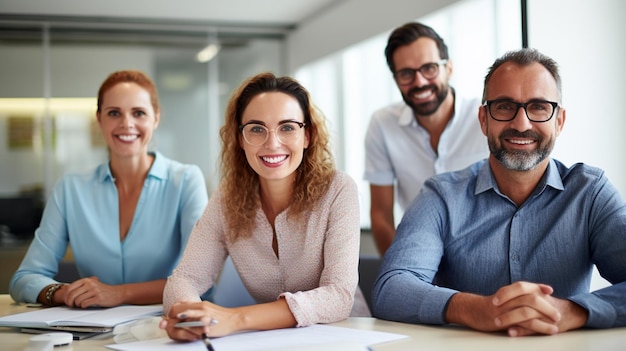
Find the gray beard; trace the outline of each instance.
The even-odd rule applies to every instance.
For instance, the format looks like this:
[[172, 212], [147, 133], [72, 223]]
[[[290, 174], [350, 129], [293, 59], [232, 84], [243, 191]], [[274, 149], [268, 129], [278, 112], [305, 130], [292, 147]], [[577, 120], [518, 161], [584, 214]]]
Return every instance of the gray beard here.
[[[501, 133], [498, 138], [492, 137], [488, 137], [488, 145], [491, 153], [497, 161], [509, 170], [518, 171], [529, 171], [535, 167], [549, 156], [554, 146], [554, 138], [550, 137], [547, 140], [535, 132], [530, 131], [522, 132], [518, 132], [510, 129]], [[528, 137], [534, 137], [539, 143], [539, 148], [535, 150], [529, 151], [516, 150], [510, 151], [497, 142], [511, 136]]]
[[528, 171], [532, 169], [548, 157], [550, 153], [546, 148], [530, 152], [516, 151], [509, 151], [502, 148], [495, 150], [490, 145], [491, 152], [498, 161], [507, 169], [517, 171]]

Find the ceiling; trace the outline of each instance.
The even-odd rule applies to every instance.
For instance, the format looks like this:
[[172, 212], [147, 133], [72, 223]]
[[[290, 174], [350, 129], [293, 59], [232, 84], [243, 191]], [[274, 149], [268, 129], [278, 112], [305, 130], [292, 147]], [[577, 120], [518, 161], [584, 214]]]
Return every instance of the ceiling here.
[[294, 25], [312, 16], [330, 6], [342, 2], [342, 0], [175, 0], [109, 0], [105, 1], [61, 0], [48, 1], [34, 0], [3, 0], [0, 4], [0, 13], [5, 14], [38, 15], [70, 16], [114, 17], [163, 19], [174, 20], [187, 20], [231, 24], [260, 23], [271, 24]]
[[113, 0], [101, 1], [67, 0], [44, 1], [38, 0], [1, 0], [0, 5], [0, 40], [24, 41], [31, 40], [41, 40], [42, 26], [49, 26], [51, 41], [78, 42], [101, 42], [122, 40], [131, 43], [141, 42], [155, 44], [162, 43], [183, 45], [187, 44], [196, 45], [198, 41], [205, 41], [210, 36], [216, 38], [224, 45], [238, 45], [251, 38], [282, 38], [300, 25], [331, 9], [346, 0], [145, 0]]

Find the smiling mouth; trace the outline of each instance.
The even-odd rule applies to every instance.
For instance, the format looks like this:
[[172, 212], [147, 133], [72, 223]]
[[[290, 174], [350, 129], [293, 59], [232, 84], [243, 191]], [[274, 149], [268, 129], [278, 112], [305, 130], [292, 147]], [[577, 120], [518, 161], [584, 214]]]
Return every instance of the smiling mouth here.
[[139, 136], [137, 135], [117, 135], [117, 137], [123, 141], [129, 142], [138, 139]]
[[279, 163], [287, 159], [287, 156], [285, 155], [281, 156], [275, 156], [271, 157], [263, 156], [261, 158], [263, 161], [268, 163], [273, 164]]
[[506, 139], [509, 143], [519, 145], [528, 145], [536, 142], [534, 141], [536, 140], [530, 140], [524, 139], [526, 140], [512, 139]]
[[415, 99], [419, 99], [419, 100], [427, 98], [433, 95], [433, 91], [429, 89], [428, 90], [420, 91], [422, 92], [418, 91], [414, 92], [411, 96]]

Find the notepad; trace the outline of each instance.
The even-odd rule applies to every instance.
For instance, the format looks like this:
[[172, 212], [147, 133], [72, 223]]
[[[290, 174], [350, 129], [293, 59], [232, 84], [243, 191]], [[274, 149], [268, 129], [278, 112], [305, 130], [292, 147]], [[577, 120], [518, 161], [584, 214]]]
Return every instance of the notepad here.
[[110, 308], [100, 308], [80, 309], [65, 307], [58, 307], [44, 308], [39, 310], [0, 317], [0, 326], [26, 328], [35, 328], [68, 329], [89, 328], [93, 329], [100, 328], [112, 328], [117, 325], [135, 320], [162, 314], [162, 305], [149, 305], [145, 306], [126, 305]]

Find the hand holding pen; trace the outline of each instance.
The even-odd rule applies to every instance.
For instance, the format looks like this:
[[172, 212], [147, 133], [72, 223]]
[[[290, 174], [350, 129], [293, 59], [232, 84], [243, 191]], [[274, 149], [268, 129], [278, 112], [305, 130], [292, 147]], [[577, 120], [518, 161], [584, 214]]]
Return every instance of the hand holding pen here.
[[[176, 328], [195, 327], [204, 327], [205, 323], [201, 321], [197, 320], [195, 321], [189, 321], [179, 322], [174, 325]], [[214, 347], [212, 345], [209, 337], [206, 333], [202, 333], [202, 338], [208, 351], [215, 351]], [[214, 319], [210, 319], [209, 326], [214, 325], [218, 323], [218, 321]]]
[[223, 308], [205, 301], [203, 302], [180, 302], [172, 306], [159, 324], [159, 328], [166, 330], [170, 339], [181, 341], [190, 341], [202, 339], [209, 350], [213, 350], [209, 337], [212, 336], [218, 336], [228, 334], [223, 329], [221, 325], [218, 325], [218, 318], [222, 317], [226, 319], [226, 316], [219, 313]]

